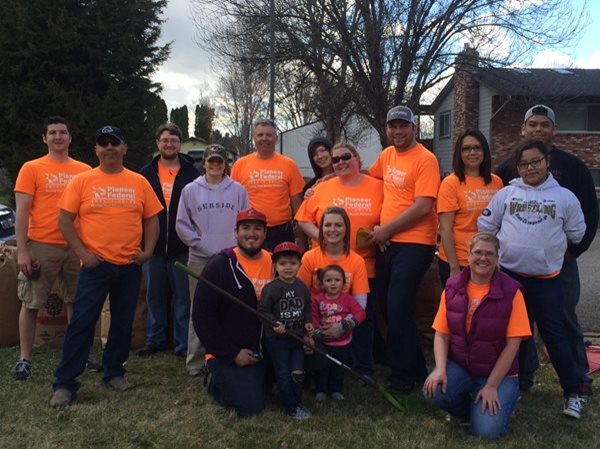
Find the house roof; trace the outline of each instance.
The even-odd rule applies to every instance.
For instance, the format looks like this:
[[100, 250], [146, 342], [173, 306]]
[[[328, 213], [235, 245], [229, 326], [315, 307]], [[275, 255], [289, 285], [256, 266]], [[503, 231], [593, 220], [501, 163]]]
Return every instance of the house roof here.
[[[488, 68], [478, 67], [474, 73], [474, 78], [479, 82], [489, 87], [500, 94], [516, 96], [524, 96], [545, 101], [571, 100], [577, 98], [586, 98], [593, 97], [600, 98], [600, 69], [580, 69], [546, 68], [542, 69], [528, 68]], [[449, 93], [454, 85], [454, 77], [452, 77], [436, 98], [432, 104], [432, 110], [436, 109], [439, 104]]]

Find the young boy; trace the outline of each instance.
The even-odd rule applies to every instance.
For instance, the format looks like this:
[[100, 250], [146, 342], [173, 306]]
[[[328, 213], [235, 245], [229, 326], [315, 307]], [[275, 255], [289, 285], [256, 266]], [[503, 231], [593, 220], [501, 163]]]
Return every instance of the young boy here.
[[310, 417], [310, 413], [302, 403], [302, 394], [304, 379], [304, 353], [302, 345], [285, 334], [293, 332], [300, 336], [304, 336], [305, 332], [310, 336], [313, 330], [311, 311], [310, 291], [304, 283], [296, 278], [299, 269], [302, 254], [299, 247], [294, 242], [283, 242], [275, 247], [272, 256], [275, 268], [279, 276], [272, 281], [263, 288], [258, 308], [260, 312], [279, 324], [271, 329], [265, 326], [266, 343], [273, 365], [278, 388], [282, 403], [288, 415], [294, 419], [305, 419]]

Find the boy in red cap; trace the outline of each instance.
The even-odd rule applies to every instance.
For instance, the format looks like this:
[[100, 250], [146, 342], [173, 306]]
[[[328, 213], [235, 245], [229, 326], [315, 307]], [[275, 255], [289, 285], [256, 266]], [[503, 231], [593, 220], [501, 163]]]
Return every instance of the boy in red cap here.
[[301, 344], [285, 335], [292, 332], [302, 337], [305, 333], [310, 337], [313, 330], [311, 314], [310, 292], [307, 286], [296, 277], [300, 267], [302, 252], [295, 243], [286, 241], [281, 243], [274, 248], [272, 257], [275, 268], [279, 276], [264, 287], [258, 307], [258, 311], [277, 322], [278, 326], [272, 328], [264, 327], [266, 337], [265, 342], [272, 361], [278, 388], [284, 409], [289, 416], [294, 419], [306, 419], [310, 417], [310, 413], [302, 403], [302, 393], [304, 381], [304, 352]]

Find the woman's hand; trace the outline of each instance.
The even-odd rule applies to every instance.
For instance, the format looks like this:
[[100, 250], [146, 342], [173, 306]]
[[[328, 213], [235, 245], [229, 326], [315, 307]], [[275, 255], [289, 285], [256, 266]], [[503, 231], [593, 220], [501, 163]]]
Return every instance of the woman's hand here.
[[496, 415], [501, 408], [500, 403], [498, 397], [498, 393], [497, 388], [486, 384], [478, 393], [475, 399], [475, 405], [481, 400], [481, 412], [483, 416], [487, 407], [489, 410], [489, 414], [493, 416]]
[[286, 328], [285, 327], [281, 322], [277, 322], [278, 325], [273, 327], [273, 331], [278, 334], [283, 334], [286, 332]]
[[442, 393], [446, 393], [447, 380], [447, 376], [445, 371], [440, 370], [436, 368], [430, 374], [425, 381], [423, 389], [426, 394], [428, 398], [433, 398], [436, 393], [438, 385], [441, 385], [441, 389]]
[[333, 341], [339, 339], [343, 334], [340, 323], [333, 323], [329, 324], [321, 326], [321, 334], [324, 340], [329, 341]]

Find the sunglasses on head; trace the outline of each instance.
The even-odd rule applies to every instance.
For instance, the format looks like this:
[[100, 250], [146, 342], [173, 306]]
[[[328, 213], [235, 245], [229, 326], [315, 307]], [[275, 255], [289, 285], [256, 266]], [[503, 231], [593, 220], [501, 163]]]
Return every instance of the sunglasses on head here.
[[98, 140], [97, 143], [100, 147], [107, 147], [110, 143], [110, 145], [115, 147], [120, 145], [121, 141], [113, 137], [103, 137]]
[[340, 156], [332, 156], [332, 158], [331, 159], [333, 164], [336, 164], [340, 162], [341, 161], [346, 161], [350, 160], [353, 156], [353, 154], [351, 153], [346, 153]]

